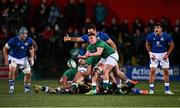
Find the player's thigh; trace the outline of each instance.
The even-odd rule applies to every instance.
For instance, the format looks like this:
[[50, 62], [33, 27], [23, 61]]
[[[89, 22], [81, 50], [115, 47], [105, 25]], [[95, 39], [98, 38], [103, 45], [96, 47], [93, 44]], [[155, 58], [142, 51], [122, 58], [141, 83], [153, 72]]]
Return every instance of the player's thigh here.
[[157, 59], [154, 60], [150, 59], [150, 68], [157, 68], [157, 67], [159, 63]]
[[161, 59], [163, 60], [160, 60], [160, 65], [162, 68], [163, 69], [168, 69], [169, 67], [169, 59], [165, 60]]

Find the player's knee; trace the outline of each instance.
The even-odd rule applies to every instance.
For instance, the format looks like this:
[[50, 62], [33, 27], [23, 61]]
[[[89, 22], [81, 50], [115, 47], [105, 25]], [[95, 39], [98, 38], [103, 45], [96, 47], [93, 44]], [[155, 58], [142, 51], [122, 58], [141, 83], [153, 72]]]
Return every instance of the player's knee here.
[[15, 62], [11, 62], [9, 65], [10, 71], [14, 71], [15, 73], [17, 65]]
[[26, 75], [25, 73], [26, 79], [30, 79], [31, 77], [31, 73], [27, 73]]
[[32, 68], [28, 67], [22, 70], [24, 74], [30, 74], [31, 73], [31, 69]]

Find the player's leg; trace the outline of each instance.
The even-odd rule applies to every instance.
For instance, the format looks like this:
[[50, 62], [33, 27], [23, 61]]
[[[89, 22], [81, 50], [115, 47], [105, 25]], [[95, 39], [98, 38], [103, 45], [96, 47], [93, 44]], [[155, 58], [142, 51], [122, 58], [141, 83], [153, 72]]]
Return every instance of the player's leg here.
[[136, 85], [134, 84], [136, 84], [139, 82], [128, 79], [126, 75], [120, 70], [118, 64], [116, 64], [115, 68], [114, 72], [115, 71], [117, 76], [123, 81], [125, 82], [125, 85], [126, 83], [130, 90], [131, 89]]
[[104, 67], [103, 70], [103, 76], [104, 74], [103, 83], [103, 87], [105, 94], [108, 90], [109, 82], [109, 73], [117, 64], [118, 59], [119, 61], [119, 56], [117, 52], [113, 54], [112, 54], [106, 58], [106, 62]]
[[156, 69], [158, 65], [158, 63], [157, 59], [153, 60], [151, 58], [150, 63], [150, 67], [149, 80], [149, 88], [150, 86], [149, 94], [154, 94], [154, 87], [155, 75]]
[[30, 91], [31, 85], [31, 69], [30, 68], [26, 68], [22, 70], [24, 73], [25, 74], [24, 79], [24, 93], [26, 93]]
[[31, 72], [31, 68], [28, 61], [25, 59], [23, 65], [20, 65], [20, 68], [25, 75], [24, 78], [24, 93], [30, 92], [31, 84], [31, 74], [32, 76]]
[[174, 93], [170, 91], [170, 87], [169, 76], [169, 69], [168, 71], [169, 67], [169, 59], [165, 60], [161, 60], [160, 63], [161, 68], [162, 67], [164, 74], [164, 82], [165, 90], [165, 94], [168, 94], [173, 95]]
[[94, 72], [93, 70], [92, 81], [92, 87], [90, 91], [85, 94], [97, 94], [97, 81], [99, 72], [98, 74], [97, 70], [95, 70]]
[[17, 65], [14, 61], [10, 60], [9, 67], [9, 75], [8, 73], [9, 79], [9, 94], [13, 94], [14, 92], [15, 76], [15, 74]]
[[39, 91], [43, 91], [42, 92], [53, 94], [51, 93], [56, 93], [60, 92], [60, 87], [58, 87], [54, 89], [47, 86], [43, 86], [35, 84], [34, 87], [33, 85], [34, 91], [35, 93], [39, 93]]
[[149, 88], [150, 86], [149, 94], [154, 94], [154, 86], [155, 76], [156, 68], [152, 67], [151, 69], [150, 67], [149, 80]]

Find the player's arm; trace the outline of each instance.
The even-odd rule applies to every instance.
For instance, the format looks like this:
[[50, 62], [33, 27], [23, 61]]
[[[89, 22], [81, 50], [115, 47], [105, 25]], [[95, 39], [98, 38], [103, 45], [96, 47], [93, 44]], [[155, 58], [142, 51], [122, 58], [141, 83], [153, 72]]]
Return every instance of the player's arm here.
[[115, 43], [109, 38], [106, 42], [107, 43], [114, 49], [117, 50], [117, 47]]
[[35, 54], [34, 50], [35, 52], [33, 44], [32, 47], [31, 45], [29, 49], [30, 55], [29, 62], [31, 67], [32, 66], [34, 65], [34, 60]]
[[173, 40], [170, 44], [169, 42], [169, 46], [166, 56], [168, 57], [170, 55], [174, 48], [174, 43]]
[[64, 37], [64, 42], [69, 42], [67, 41], [72, 42], [83, 42], [82, 38], [80, 37], [69, 37], [68, 35]]
[[150, 42], [146, 41], [145, 47], [146, 45], [146, 50], [148, 51], [150, 58], [154, 60], [155, 59], [156, 59], [154, 55], [152, 54], [151, 50], [151, 46]]
[[37, 42], [34, 40], [33, 39], [33, 43], [34, 51], [37, 52], [38, 48]]
[[145, 46], [146, 46], [146, 50], [149, 52], [151, 52], [151, 45], [147, 40]]
[[10, 47], [9, 46], [7, 42], [3, 49], [4, 61], [5, 66], [9, 65], [8, 64], [8, 51]]
[[30, 58], [33, 58], [34, 60], [34, 54], [35, 48], [32, 46], [30, 46], [29, 50], [30, 54]]
[[105, 48], [99, 47], [97, 47], [97, 51], [94, 53], [89, 53], [91, 52], [87, 53], [86, 52], [86, 56], [98, 56], [102, 55], [102, 53], [104, 49]]

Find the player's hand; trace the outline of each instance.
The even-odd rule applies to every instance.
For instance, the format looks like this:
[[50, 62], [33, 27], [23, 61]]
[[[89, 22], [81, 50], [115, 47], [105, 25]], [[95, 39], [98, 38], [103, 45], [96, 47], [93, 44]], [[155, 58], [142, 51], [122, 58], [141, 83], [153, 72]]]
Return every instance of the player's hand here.
[[153, 52], [149, 52], [150, 59], [155, 60], [156, 58], [154, 54], [151, 53]]
[[88, 58], [85, 56], [85, 55], [84, 56], [80, 56], [77, 58], [82, 59]]
[[84, 59], [79, 59], [78, 62], [79, 64], [84, 65], [86, 63]]
[[86, 52], [86, 56], [89, 56], [87, 57], [91, 56], [91, 53], [90, 52]]
[[67, 33], [66, 36], [64, 38], [64, 42], [70, 41], [70, 38]]
[[30, 58], [29, 60], [31, 68], [34, 64], [34, 58]]

